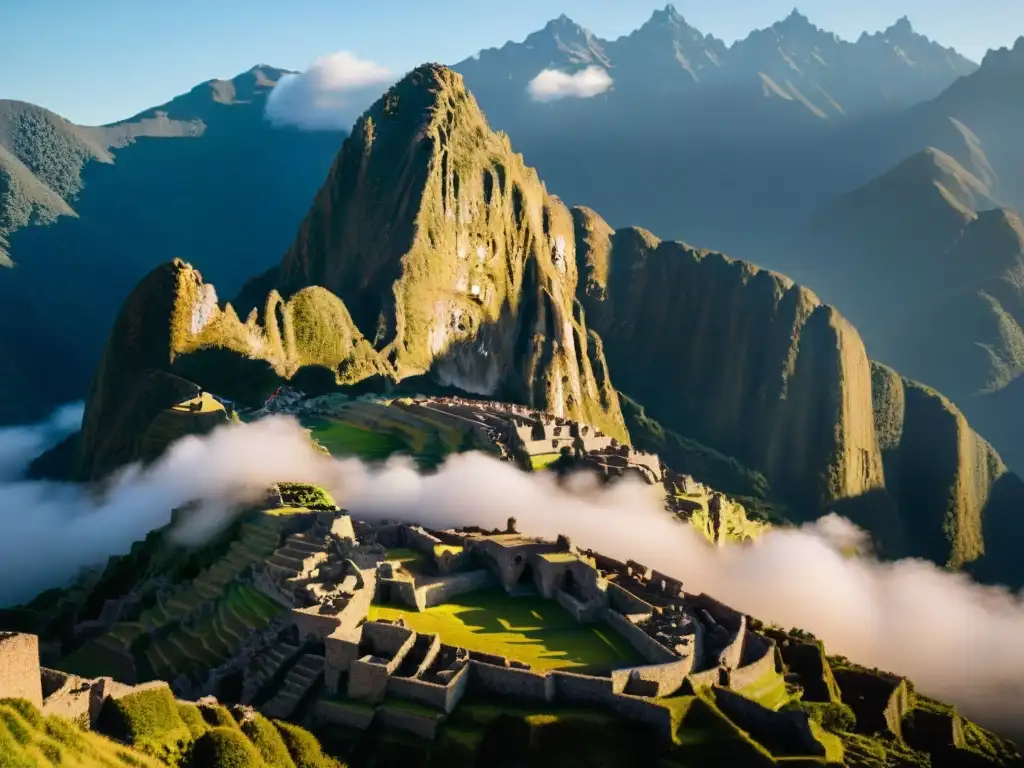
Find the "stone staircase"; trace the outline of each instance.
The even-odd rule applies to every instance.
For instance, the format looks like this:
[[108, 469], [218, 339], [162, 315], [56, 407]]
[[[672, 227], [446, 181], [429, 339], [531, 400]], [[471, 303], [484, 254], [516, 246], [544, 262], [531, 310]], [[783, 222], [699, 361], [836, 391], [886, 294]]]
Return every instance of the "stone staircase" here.
[[288, 536], [283, 545], [265, 560], [266, 569], [275, 579], [282, 580], [297, 578], [307, 574], [328, 558], [322, 532], [315, 530], [308, 533], [298, 533]]
[[277, 672], [300, 652], [300, 646], [280, 641], [257, 654], [252, 658], [246, 668], [245, 675], [240, 703], [245, 704], [251, 703], [268, 681], [272, 679]]
[[299, 658], [297, 662], [287, 674], [280, 688], [275, 695], [261, 707], [261, 711], [265, 716], [280, 719], [284, 719], [290, 717], [301, 701], [312, 688], [322, 677], [325, 664], [324, 656], [305, 654]]

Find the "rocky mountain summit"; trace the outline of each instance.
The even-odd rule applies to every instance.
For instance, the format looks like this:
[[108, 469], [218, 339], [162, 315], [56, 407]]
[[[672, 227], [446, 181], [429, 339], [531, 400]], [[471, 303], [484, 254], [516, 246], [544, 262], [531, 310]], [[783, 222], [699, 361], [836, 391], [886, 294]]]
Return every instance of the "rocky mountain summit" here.
[[568, 209], [551, 195], [502, 134], [492, 133], [459, 75], [436, 64], [412, 71], [359, 119], [282, 264], [250, 282], [233, 304], [219, 305], [214, 288], [182, 262], [160, 267], [141, 284], [122, 310], [89, 402], [81, 447], [81, 476], [97, 478], [128, 457], [104, 447], [104, 434], [126, 441], [127, 404], [152, 397], [153, 372], [183, 377], [228, 398], [258, 403], [285, 379], [306, 391], [344, 386], [383, 391], [426, 384], [517, 402], [594, 425], [610, 435], [627, 438], [616, 386], [666, 428], [730, 456], [767, 478], [776, 493], [803, 518], [836, 508], [875, 531], [888, 555], [922, 554], [958, 567], [976, 563], [994, 579], [1020, 580], [998, 531], [1012, 530], [1024, 488], [946, 398], [874, 367], [856, 330], [838, 312], [787, 278], [714, 253], [665, 242], [638, 228], [615, 231], [590, 209]]

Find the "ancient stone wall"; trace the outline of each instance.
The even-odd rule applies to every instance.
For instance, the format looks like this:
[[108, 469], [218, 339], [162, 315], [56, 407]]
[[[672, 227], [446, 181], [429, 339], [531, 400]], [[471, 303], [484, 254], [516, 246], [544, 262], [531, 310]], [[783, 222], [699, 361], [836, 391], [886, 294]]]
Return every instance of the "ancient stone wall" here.
[[678, 692], [692, 670], [694, 663], [694, 656], [687, 656], [668, 663], [614, 670], [611, 675], [613, 692], [654, 698], [670, 696]]
[[842, 701], [851, 706], [857, 719], [858, 731], [869, 734], [880, 733], [887, 730], [898, 737], [901, 733], [902, 716], [908, 711], [910, 696], [905, 679], [872, 671], [852, 668], [834, 668], [833, 673], [840, 690]]
[[4, 632], [0, 632], [0, 698], [24, 698], [40, 708], [43, 702], [39, 654], [38, 636], [34, 635]]
[[677, 661], [679, 657], [626, 618], [614, 610], [606, 609], [603, 615], [604, 621], [627, 640], [634, 649], [653, 664], [660, 664]]
[[300, 640], [310, 639], [323, 640], [337, 630], [340, 626], [341, 622], [337, 615], [315, 613], [316, 607], [304, 609], [293, 609], [289, 614], [289, 621], [298, 629]]
[[361, 706], [344, 703], [321, 698], [316, 701], [313, 710], [314, 717], [321, 722], [336, 724], [360, 730], [365, 730], [369, 728], [375, 716], [375, 709], [370, 706]]
[[359, 647], [362, 635], [362, 627], [346, 630], [341, 628], [325, 639], [325, 683], [328, 690], [333, 694], [338, 692], [340, 674], [347, 673], [352, 663], [360, 658], [360, 652]]
[[607, 586], [607, 592], [611, 607], [616, 611], [624, 615], [637, 614], [650, 615], [654, 610], [654, 606], [647, 602], [637, 597], [614, 582], [608, 581]]
[[556, 671], [549, 673], [554, 682], [554, 700], [576, 703], [609, 703], [614, 696], [611, 678], [588, 676], [562, 671]]
[[[565, 609], [577, 622], [582, 623], [585, 621], [584, 616], [587, 606], [561, 589], [557, 589], [554, 594], [555, 601]], [[592, 617], [594, 612], [592, 607], [590, 613]]]
[[551, 701], [554, 693], [554, 677], [527, 670], [496, 666], [472, 660], [469, 665], [472, 669], [472, 685], [488, 692], [511, 697], [544, 701]]
[[660, 572], [656, 570], [653, 570], [651, 576], [649, 587], [651, 590], [672, 598], [680, 597], [684, 594], [682, 582]]
[[468, 664], [456, 673], [447, 685], [441, 685], [414, 678], [391, 677], [387, 690], [388, 695], [422, 704], [448, 713], [452, 712], [462, 697], [470, 680], [471, 674]]
[[427, 740], [433, 740], [436, 736], [441, 720], [440, 716], [434, 717], [402, 709], [382, 705], [376, 712], [375, 716], [378, 721], [386, 726], [406, 731]]
[[458, 596], [494, 585], [493, 575], [488, 570], [477, 570], [468, 572], [451, 574], [416, 589], [417, 603], [423, 606], [420, 610], [447, 602]]
[[746, 623], [746, 616], [740, 615], [739, 626], [735, 629], [735, 633], [727, 646], [719, 653], [719, 665], [732, 671], [739, 667], [741, 661], [745, 639], [747, 634]]
[[354, 544], [356, 541], [356, 535], [351, 517], [346, 514], [337, 516], [331, 523], [330, 528], [331, 533], [340, 538], [350, 540]]
[[756, 635], [748, 630], [746, 636], [744, 651], [745, 661], [750, 660], [747, 664], [733, 670], [730, 674], [730, 686], [735, 689], [741, 689], [756, 682], [776, 669], [776, 657], [774, 645], [766, 642]]
[[743, 614], [706, 594], [702, 593], [698, 595], [686, 595], [687, 601], [696, 609], [704, 609], [722, 626], [734, 632], [738, 630]]
[[415, 632], [407, 627], [396, 624], [390, 624], [382, 622], [367, 622], [362, 627], [362, 642], [377, 656], [394, 657], [404, 648], [410, 647], [415, 639]]
[[380, 703], [384, 699], [388, 686], [390, 676], [397, 666], [397, 662], [373, 656], [364, 656], [351, 664], [349, 668], [347, 691], [348, 698], [355, 699], [371, 704]]
[[720, 670], [718, 666], [698, 672], [694, 672], [689, 675], [688, 680], [694, 690], [701, 690], [719, 684], [721, 676]]
[[416, 587], [414, 582], [406, 579], [392, 578], [378, 578], [377, 596], [378, 602], [391, 603], [397, 603], [416, 610], [422, 610], [423, 606], [419, 606]]
[[773, 711], [741, 695], [724, 688], [716, 687], [713, 689], [716, 705], [737, 725], [758, 741], [782, 742], [787, 746], [787, 751], [795, 755], [826, 755], [826, 749], [815, 737], [811, 729], [809, 715], [801, 710], [785, 710]]
[[54, 715], [78, 722], [86, 726], [91, 726], [98, 714], [99, 706], [92, 707], [93, 693], [93, 682], [56, 670], [42, 668], [41, 673], [43, 700], [42, 711], [45, 716]]
[[417, 551], [432, 557], [434, 552], [434, 548], [442, 543], [439, 539], [428, 533], [421, 526], [404, 526], [404, 543], [407, 548]]

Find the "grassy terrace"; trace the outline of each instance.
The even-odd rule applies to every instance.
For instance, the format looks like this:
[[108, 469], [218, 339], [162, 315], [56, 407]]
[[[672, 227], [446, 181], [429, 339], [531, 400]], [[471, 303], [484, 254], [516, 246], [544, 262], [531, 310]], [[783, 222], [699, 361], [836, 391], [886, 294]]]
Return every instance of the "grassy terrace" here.
[[254, 589], [233, 583], [245, 568], [272, 554], [279, 542], [278, 523], [268, 515], [242, 525], [238, 539], [232, 542], [225, 555], [190, 582], [183, 584], [167, 598], [142, 612], [136, 621], [116, 623], [110, 630], [84, 645], [66, 658], [60, 666], [85, 677], [110, 674], [118, 657], [128, 660], [134, 642], [148, 632], [176, 622], [206, 603], [214, 602], [213, 612], [188, 631], [179, 629], [156, 641], [142, 653], [134, 653], [141, 676], [175, 675], [191, 662], [201, 662], [214, 666], [224, 660], [245, 635], [268, 624], [281, 607]]
[[547, 453], [545, 454], [537, 454], [530, 457], [531, 468], [535, 471], [539, 471], [545, 469], [560, 458], [560, 453]]
[[409, 448], [406, 442], [393, 434], [369, 430], [335, 419], [309, 418], [303, 420], [303, 426], [311, 430], [312, 436], [334, 456], [354, 456], [369, 461], [386, 459], [394, 453], [407, 452]]
[[644, 662], [627, 643], [613, 631], [604, 627], [580, 625], [557, 603], [538, 597], [510, 597], [500, 590], [484, 590], [459, 597], [456, 601], [417, 612], [395, 607], [375, 605], [371, 607], [370, 619], [394, 619], [400, 616], [416, 631], [439, 635], [444, 643], [511, 658], [539, 670], [573, 669], [577, 671], [596, 670], [640, 664]]

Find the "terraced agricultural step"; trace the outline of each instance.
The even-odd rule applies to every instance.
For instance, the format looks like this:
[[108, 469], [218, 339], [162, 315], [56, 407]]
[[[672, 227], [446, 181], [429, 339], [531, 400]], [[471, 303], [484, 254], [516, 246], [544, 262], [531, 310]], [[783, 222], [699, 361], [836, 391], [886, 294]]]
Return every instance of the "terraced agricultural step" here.
[[284, 554], [284, 550], [279, 550], [267, 559], [267, 563], [277, 565], [283, 567], [287, 567], [294, 568], [297, 572], [301, 570], [303, 566], [303, 558], [298, 558]]
[[310, 554], [324, 551], [324, 547], [323, 542], [317, 542], [292, 538], [286, 541], [284, 549], [288, 549], [300, 551]]
[[283, 580], [293, 578], [298, 575], [299, 570], [294, 568], [281, 566], [268, 561], [265, 564], [270, 575], [278, 580]]
[[316, 559], [318, 555], [324, 556], [327, 554], [320, 550], [310, 552], [300, 548], [290, 546], [278, 551], [275, 555], [285, 557], [296, 560], [303, 563], [312, 559]]

